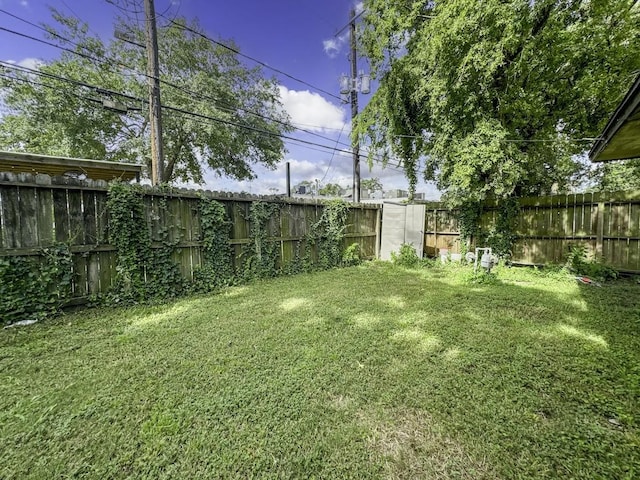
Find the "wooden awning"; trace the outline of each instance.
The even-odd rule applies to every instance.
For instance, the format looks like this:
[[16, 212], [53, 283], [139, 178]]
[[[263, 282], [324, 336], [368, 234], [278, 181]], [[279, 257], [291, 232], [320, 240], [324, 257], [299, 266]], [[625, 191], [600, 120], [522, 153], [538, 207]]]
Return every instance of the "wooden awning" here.
[[640, 158], [640, 74], [620, 105], [609, 121], [600, 138], [594, 145], [589, 154], [590, 161], [595, 162]]
[[129, 181], [135, 179], [140, 179], [142, 169], [141, 165], [105, 161], [60, 157], [26, 153], [0, 151], [0, 172], [42, 174], [53, 176], [74, 175], [85, 175], [88, 179], [111, 181], [116, 180]]

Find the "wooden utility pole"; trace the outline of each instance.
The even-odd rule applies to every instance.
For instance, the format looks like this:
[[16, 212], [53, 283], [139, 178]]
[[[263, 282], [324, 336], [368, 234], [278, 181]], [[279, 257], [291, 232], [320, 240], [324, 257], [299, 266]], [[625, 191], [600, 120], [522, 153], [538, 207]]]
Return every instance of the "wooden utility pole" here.
[[164, 178], [164, 165], [162, 133], [161, 105], [158, 50], [156, 19], [154, 4], [154, 0], [144, 0], [146, 26], [147, 76], [149, 88], [149, 118], [151, 130], [151, 140], [152, 184], [156, 185], [168, 180]]
[[[351, 105], [352, 128], [355, 128], [355, 120], [358, 114], [358, 106], [357, 71], [356, 27], [356, 16], [355, 9], [351, 9], [350, 14], [351, 21], [350, 28], [351, 65], [351, 78], [352, 86], [350, 95]], [[352, 198], [354, 203], [360, 202], [360, 188], [361, 190], [360, 173], [359, 140], [358, 135], [352, 135], [353, 169], [353, 187]]]

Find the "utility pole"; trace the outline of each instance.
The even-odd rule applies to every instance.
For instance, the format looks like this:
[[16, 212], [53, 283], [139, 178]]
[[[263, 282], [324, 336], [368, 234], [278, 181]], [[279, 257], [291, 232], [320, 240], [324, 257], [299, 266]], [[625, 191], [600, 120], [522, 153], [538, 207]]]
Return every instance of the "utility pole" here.
[[[352, 198], [354, 203], [360, 202], [360, 167], [359, 144], [359, 139], [357, 135], [352, 135], [353, 167], [353, 187]], [[351, 69], [351, 78], [356, 80], [358, 75], [357, 66], [356, 31], [356, 16], [355, 9], [352, 8], [350, 12], [351, 23], [350, 24]], [[355, 126], [355, 120], [358, 114], [358, 88], [352, 88], [350, 92], [352, 128]]]
[[151, 130], [151, 144], [152, 184], [156, 185], [165, 181], [164, 174], [163, 140], [162, 131], [161, 106], [158, 49], [156, 18], [154, 4], [154, 0], [144, 0], [146, 24], [147, 77], [149, 88], [149, 115]]
[[286, 162], [286, 192], [287, 198], [291, 198], [291, 181], [290, 166], [290, 162]]

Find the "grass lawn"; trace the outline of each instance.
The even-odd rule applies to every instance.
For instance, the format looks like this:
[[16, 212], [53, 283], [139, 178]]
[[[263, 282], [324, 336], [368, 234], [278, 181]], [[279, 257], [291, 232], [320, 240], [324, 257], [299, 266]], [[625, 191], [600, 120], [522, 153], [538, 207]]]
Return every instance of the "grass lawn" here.
[[380, 262], [359, 267], [272, 280], [230, 289], [223, 294], [185, 299], [165, 306], [87, 310], [33, 326], [0, 331], [0, 478], [411, 478], [640, 478], [640, 285], [626, 282], [595, 288], [517, 268], [499, 270], [497, 284], [469, 284], [462, 269], [436, 268], [411, 271]]

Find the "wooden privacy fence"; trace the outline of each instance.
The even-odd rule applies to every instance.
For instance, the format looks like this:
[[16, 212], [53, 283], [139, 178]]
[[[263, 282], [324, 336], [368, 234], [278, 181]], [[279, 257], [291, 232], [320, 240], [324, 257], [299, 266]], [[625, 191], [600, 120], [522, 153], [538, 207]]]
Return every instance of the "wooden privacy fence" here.
[[[571, 245], [584, 245], [592, 256], [621, 271], [640, 274], [640, 192], [616, 192], [523, 198], [519, 200], [520, 212], [516, 234], [517, 239], [513, 248], [513, 261], [520, 264], [535, 265], [564, 262]], [[460, 252], [460, 235], [455, 211], [448, 210], [441, 203], [427, 203], [425, 226], [425, 252], [436, 254], [438, 249], [446, 248], [454, 252]], [[486, 204], [481, 217], [481, 227], [488, 231], [495, 223], [497, 211], [494, 205]]]
[[[0, 173], [0, 257], [41, 255], [42, 249], [57, 243], [66, 243], [73, 255], [73, 275], [72, 296], [78, 302], [92, 294], [105, 293], [112, 286], [116, 273], [117, 258], [115, 249], [109, 242], [109, 213], [107, 207], [107, 183], [40, 175]], [[249, 211], [252, 201], [261, 201], [282, 204], [278, 214], [271, 219], [268, 225], [268, 240], [279, 243], [279, 265], [285, 265], [305, 248], [310, 248], [305, 241], [311, 226], [318, 221], [324, 207], [320, 202], [292, 199], [280, 199], [214, 192], [202, 192], [206, 197], [217, 200], [223, 204], [232, 223], [230, 241], [234, 254], [234, 262], [239, 263], [244, 246], [250, 243]], [[177, 242], [173, 258], [185, 279], [192, 279], [194, 272], [202, 263], [202, 244], [198, 204], [201, 200], [197, 191], [179, 190], [167, 193], [147, 190], [144, 200], [151, 240], [157, 244], [163, 241]], [[371, 258], [377, 256], [379, 241], [380, 206], [360, 205], [349, 209], [343, 247], [355, 243], [359, 244], [364, 257]], [[165, 202], [167, 214], [161, 214], [160, 201]]]

